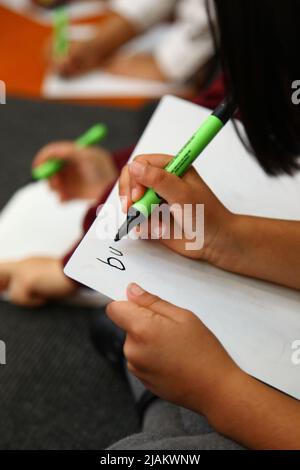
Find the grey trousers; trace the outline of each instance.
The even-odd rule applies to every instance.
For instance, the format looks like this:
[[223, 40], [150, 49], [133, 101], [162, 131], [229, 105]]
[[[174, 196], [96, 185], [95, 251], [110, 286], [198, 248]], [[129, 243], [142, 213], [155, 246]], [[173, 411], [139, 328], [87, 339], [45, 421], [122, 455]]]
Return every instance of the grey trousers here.
[[[216, 432], [209, 424], [205, 418], [189, 410], [177, 406], [159, 399], [154, 399], [146, 409], [143, 419], [142, 429], [140, 433], [129, 436], [121, 440], [110, 447], [111, 450], [242, 450], [243, 448], [238, 444]], [[128, 373], [129, 382], [133, 393], [138, 400], [145, 391], [144, 386], [134, 377]]]
[[203, 417], [183, 408], [178, 407], [167, 402], [157, 399], [149, 407], [144, 417], [143, 428], [141, 432], [130, 436], [121, 440], [110, 447], [110, 450], [242, 450], [243, 448], [236, 443], [214, 431]]

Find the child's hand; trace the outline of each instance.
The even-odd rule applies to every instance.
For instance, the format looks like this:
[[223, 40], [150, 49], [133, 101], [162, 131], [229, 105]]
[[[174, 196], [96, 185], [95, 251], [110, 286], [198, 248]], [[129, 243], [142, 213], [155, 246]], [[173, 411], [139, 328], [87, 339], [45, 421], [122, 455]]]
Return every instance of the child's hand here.
[[[233, 216], [221, 203], [192, 167], [182, 179], [163, 170], [172, 157], [165, 155], [143, 155], [136, 158], [134, 162], [124, 167], [120, 178], [119, 189], [120, 196], [127, 198], [127, 206], [123, 208], [127, 210], [133, 203], [141, 198], [147, 188], [153, 188], [170, 206], [176, 205], [185, 210], [184, 205], [189, 205], [193, 207], [192, 216], [195, 217], [195, 208], [197, 204], [204, 204], [204, 245], [198, 249], [191, 238], [191, 234], [186, 232], [182, 227], [181, 214], [177, 215], [175, 211], [171, 210], [173, 217], [169, 240], [162, 237], [161, 242], [169, 248], [178, 253], [194, 259], [203, 259], [214, 264], [218, 261], [219, 257], [224, 255], [224, 243], [228, 249], [230, 241], [228, 234]], [[174, 222], [182, 231], [182, 239], [176, 239], [173, 234]]]
[[217, 398], [222, 396], [222, 392], [229, 383], [239, 374], [240, 370], [228, 355], [217, 339], [193, 313], [177, 307], [143, 290], [135, 284], [131, 284], [128, 288], [128, 302], [113, 302], [107, 308], [107, 313], [111, 320], [127, 333], [124, 352], [128, 362], [128, 368], [135, 375], [155, 394], [164, 399], [205, 414]]
[[53, 57], [53, 49], [52, 42], [47, 44], [46, 51], [47, 60], [50, 61], [51, 68], [63, 77], [72, 77], [91, 70], [102, 65], [105, 60], [121, 46], [137, 34], [136, 28], [125, 18], [116, 14], [110, 14], [99, 26], [96, 35], [92, 39], [84, 41], [74, 41], [70, 42], [68, 54], [62, 58], [58, 58]]
[[0, 263], [0, 292], [4, 292], [8, 294], [9, 300], [14, 304], [27, 307], [37, 307], [45, 304], [47, 300], [67, 297], [77, 290], [75, 284], [64, 275], [61, 260], [50, 258], [30, 258], [23, 261]]
[[53, 54], [53, 49], [52, 40], [46, 44], [46, 53], [47, 59], [50, 63], [50, 67], [52, 71], [65, 78], [69, 78], [77, 76], [89, 71], [99, 66], [104, 58], [104, 49], [103, 52], [99, 41], [96, 44], [94, 40], [82, 41], [73, 41], [69, 43], [69, 49], [67, 55], [61, 58], [56, 58]]
[[72, 142], [58, 142], [47, 145], [38, 153], [33, 162], [33, 167], [37, 166], [52, 158], [59, 158], [65, 161], [66, 163], [62, 170], [49, 179], [50, 188], [58, 193], [61, 201], [68, 201], [74, 199], [91, 199], [96, 200], [104, 193], [109, 186], [117, 178], [117, 171], [114, 165], [111, 154], [105, 150], [97, 147], [91, 147], [83, 149], [78, 147]]
[[159, 67], [154, 57], [150, 54], [142, 53], [131, 55], [119, 54], [114, 56], [105, 66], [106, 71], [112, 74], [126, 76], [135, 78], [165, 82], [167, 79], [162, 72]]

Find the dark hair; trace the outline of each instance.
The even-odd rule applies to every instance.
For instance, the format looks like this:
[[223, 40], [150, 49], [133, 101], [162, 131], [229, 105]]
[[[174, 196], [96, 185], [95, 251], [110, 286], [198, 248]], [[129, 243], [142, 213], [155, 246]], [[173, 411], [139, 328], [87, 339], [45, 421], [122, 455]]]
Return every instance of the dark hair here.
[[[281, 173], [292, 174], [294, 170], [299, 169], [300, 141], [300, 107], [292, 103], [292, 82], [300, 78], [300, 54], [298, 49], [300, 25], [300, 0], [214, 0], [217, 20], [217, 25], [213, 27], [216, 44], [224, 70], [227, 92], [233, 96], [239, 107], [240, 116], [245, 128], [250, 144], [257, 159], [268, 174], [275, 175]], [[213, 12], [209, 11], [212, 19]]]

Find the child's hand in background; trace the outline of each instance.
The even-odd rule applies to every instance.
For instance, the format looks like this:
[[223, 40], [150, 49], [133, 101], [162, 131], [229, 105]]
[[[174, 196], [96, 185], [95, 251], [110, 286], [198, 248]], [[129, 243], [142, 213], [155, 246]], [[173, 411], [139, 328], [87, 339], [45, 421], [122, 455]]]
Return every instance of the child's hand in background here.
[[62, 58], [55, 58], [53, 55], [53, 49], [52, 40], [46, 44], [46, 55], [47, 59], [50, 63], [50, 67], [57, 73], [65, 78], [79, 75], [102, 65], [105, 60], [121, 46], [134, 37], [137, 33], [136, 29], [127, 19], [115, 14], [110, 14], [99, 26], [96, 35], [91, 39], [83, 41], [70, 41], [68, 54]]
[[189, 311], [177, 307], [143, 290], [135, 284], [131, 284], [128, 288], [128, 302], [112, 302], [107, 308], [107, 313], [110, 319], [127, 333], [124, 350], [129, 370], [143, 382], [148, 389], [158, 396], [164, 399], [206, 415], [213, 410], [215, 402], [226, 398], [225, 388], [232, 384], [241, 371], [231, 359], [217, 339], [196, 316]]
[[72, 294], [76, 289], [76, 285], [69, 279], [64, 274], [61, 260], [52, 258], [30, 258], [25, 260], [14, 262], [0, 263], [0, 292], [4, 292], [8, 294], [9, 300], [14, 304], [27, 307], [37, 307], [45, 304], [47, 300], [65, 298]]
[[50, 188], [59, 194], [61, 201], [68, 201], [74, 199], [86, 199], [97, 200], [117, 177], [117, 172], [111, 155], [108, 151], [96, 147], [80, 148], [72, 142], [56, 142], [48, 145], [38, 152], [33, 162], [33, 167], [37, 166], [53, 158], [63, 159], [66, 163], [62, 170], [49, 179]]
[[71, 41], [69, 44], [69, 50], [67, 55], [61, 58], [57, 57], [54, 57], [52, 47], [52, 40], [46, 44], [46, 53], [47, 59], [50, 63], [50, 67], [52, 71], [65, 78], [71, 78], [92, 70], [99, 67], [104, 58], [99, 42], [95, 43], [95, 40], [79, 41]]
[[[182, 179], [163, 170], [172, 157], [165, 155], [143, 155], [137, 157], [134, 162], [124, 167], [120, 178], [119, 189], [120, 196], [127, 198], [127, 210], [133, 202], [141, 198], [147, 188], [153, 188], [170, 206], [176, 205], [185, 210], [184, 205], [188, 204], [195, 209], [196, 204], [204, 204], [204, 245], [198, 249], [188, 249], [188, 244], [193, 242], [188, 234], [182, 230], [181, 213], [179, 222], [175, 212], [171, 211], [173, 215], [172, 225], [170, 231], [170, 239], [161, 238], [161, 243], [179, 254], [195, 259], [203, 259], [214, 264], [219, 263], [219, 258], [225, 256], [224, 248], [225, 240], [227, 249], [230, 241], [228, 235], [233, 215], [221, 203], [193, 168], [188, 171]], [[181, 239], [175, 239], [173, 233], [174, 222], [181, 227], [182, 233]], [[193, 210], [192, 215], [197, 213]]]

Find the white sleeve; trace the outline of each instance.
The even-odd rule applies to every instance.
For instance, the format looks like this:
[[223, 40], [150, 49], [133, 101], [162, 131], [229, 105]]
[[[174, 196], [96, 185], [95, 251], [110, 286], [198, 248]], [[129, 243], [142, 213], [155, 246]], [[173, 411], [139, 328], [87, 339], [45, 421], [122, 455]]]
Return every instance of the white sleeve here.
[[109, 3], [109, 9], [115, 11], [135, 24], [142, 30], [149, 28], [156, 23], [166, 20], [173, 11], [179, 0], [111, 0]]
[[165, 76], [174, 81], [183, 82], [192, 77], [202, 65], [203, 65], [214, 55], [214, 45], [205, 4], [205, 0], [182, 0], [178, 8], [177, 21], [170, 29], [165, 37], [156, 49], [154, 53], [157, 62], [161, 70]]

